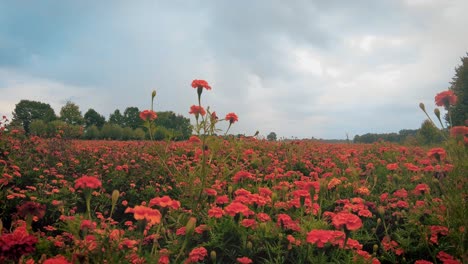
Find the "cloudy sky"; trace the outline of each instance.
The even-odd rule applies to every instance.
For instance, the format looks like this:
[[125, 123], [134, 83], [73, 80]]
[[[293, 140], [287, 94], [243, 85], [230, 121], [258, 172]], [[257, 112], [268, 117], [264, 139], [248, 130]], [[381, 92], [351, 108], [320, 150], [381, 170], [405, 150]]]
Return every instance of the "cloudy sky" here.
[[35, 100], [48, 103], [58, 112], [65, 102], [70, 100], [78, 104], [83, 113], [92, 107], [107, 118], [116, 109], [123, 111], [129, 106], [138, 106], [141, 110], [149, 108], [151, 90], [157, 89], [156, 111], [171, 110], [189, 117], [189, 107], [197, 102], [195, 89], [190, 86], [192, 79], [206, 79], [214, 89], [203, 93], [202, 103], [218, 113], [221, 118], [228, 112], [236, 112], [240, 120], [231, 129], [232, 133], [254, 134], [257, 129], [263, 136], [274, 130], [280, 137], [317, 138], [343, 138], [369, 132], [381, 133], [419, 127], [425, 117], [418, 107], [419, 102], [424, 102], [427, 108], [432, 109], [435, 94], [447, 89], [455, 68], [468, 50], [467, 17], [468, 0], [364, 0], [346, 1], [321, 0], [207, 1], [16, 1], [0, 0], [0, 114], [11, 115], [16, 103], [23, 99]]

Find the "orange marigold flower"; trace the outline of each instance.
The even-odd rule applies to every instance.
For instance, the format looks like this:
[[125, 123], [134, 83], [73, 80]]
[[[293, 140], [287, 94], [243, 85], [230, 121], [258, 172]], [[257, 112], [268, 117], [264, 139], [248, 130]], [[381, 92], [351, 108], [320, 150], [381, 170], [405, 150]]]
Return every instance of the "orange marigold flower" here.
[[361, 219], [357, 216], [351, 213], [345, 212], [339, 212], [332, 217], [332, 224], [336, 227], [334, 228], [340, 229], [344, 227], [348, 230], [352, 231], [361, 228], [363, 224]]
[[206, 113], [205, 109], [201, 106], [192, 105], [190, 108], [189, 114], [193, 114], [197, 117], [199, 116], [197, 115], [201, 115], [204, 116]]
[[234, 113], [230, 112], [232, 113], [228, 113], [225, 118], [226, 121], [227, 119], [230, 123], [231, 124], [232, 124], [238, 121], [238, 116]]
[[173, 209], [176, 209], [180, 208], [181, 205], [179, 201], [171, 199], [168, 195], [161, 197], [157, 197], [150, 200], [149, 205], [150, 206], [156, 205], [160, 207], [169, 207]]
[[151, 121], [156, 119], [157, 117], [157, 116], [156, 112], [155, 112], [151, 110], [145, 110], [141, 112], [140, 112], [139, 116], [142, 120], [147, 121], [147, 120], [151, 120]]
[[135, 208], [127, 208], [124, 213], [134, 213], [134, 218], [137, 220], [145, 220], [152, 225], [155, 224], [159, 224], [162, 216], [159, 210], [150, 208], [145, 206], [135, 206]]
[[194, 79], [196, 80], [193, 80], [191, 85], [192, 85], [193, 88], [204, 88], [208, 90], [211, 90], [211, 85], [210, 87], [206, 80], [200, 80]]
[[77, 189], [81, 188], [82, 189], [88, 188], [92, 189], [96, 189], [102, 186], [102, 185], [101, 181], [97, 178], [92, 176], [82, 176], [82, 177], [76, 180], [75, 183], [74, 188]]
[[435, 102], [437, 106], [443, 106], [447, 107], [450, 105], [454, 105], [456, 104], [458, 99], [456, 95], [450, 90], [446, 91], [444, 91], [440, 93], [438, 93], [435, 97]]

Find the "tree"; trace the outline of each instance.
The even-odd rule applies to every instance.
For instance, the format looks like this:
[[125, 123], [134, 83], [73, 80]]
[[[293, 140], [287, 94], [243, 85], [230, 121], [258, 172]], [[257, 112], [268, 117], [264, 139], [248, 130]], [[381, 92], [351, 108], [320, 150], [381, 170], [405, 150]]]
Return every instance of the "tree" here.
[[270, 141], [275, 141], [277, 140], [277, 136], [275, 132], [271, 132], [267, 135], [267, 139]]
[[126, 127], [130, 127], [133, 129], [135, 129], [142, 126], [143, 125], [143, 121], [139, 116], [140, 112], [138, 108], [136, 107], [127, 107], [124, 112], [123, 116], [124, 120], [124, 126]]
[[156, 127], [163, 127], [172, 132], [173, 136], [172, 134], [174, 140], [185, 140], [189, 138], [192, 133], [192, 129], [190, 123], [190, 119], [185, 117], [181, 115], [177, 115], [171, 111], [167, 111], [163, 112], [157, 112], [158, 117], [155, 122]]
[[44, 103], [36, 101], [25, 100], [21, 100], [15, 107], [13, 115], [12, 125], [17, 124], [22, 125], [26, 134], [29, 134], [30, 130], [30, 125], [33, 120], [42, 120], [47, 123], [57, 118], [54, 111], [49, 104]]
[[101, 137], [105, 139], [107, 139], [118, 140], [122, 138], [122, 127], [118, 126], [120, 125], [105, 123], [101, 130]]
[[434, 126], [432, 122], [426, 119], [422, 124], [417, 134], [417, 138], [420, 143], [423, 144], [428, 145], [442, 142], [443, 138], [442, 137], [441, 132], [438, 128]]
[[[458, 102], [450, 109], [453, 124], [450, 125], [455, 126], [460, 126], [465, 124], [465, 120], [468, 120], [468, 57], [461, 58], [462, 64], [455, 69], [455, 75], [452, 80], [450, 88], [458, 98]], [[449, 123], [449, 117], [446, 115], [446, 119]]]
[[116, 109], [109, 117], [109, 123], [111, 124], [115, 124], [121, 126], [121, 127], [124, 126], [124, 118], [119, 109]]
[[45, 137], [47, 134], [47, 125], [43, 120], [35, 119], [37, 120], [33, 120], [30, 125], [30, 134], [42, 137]]
[[80, 110], [79, 111], [79, 106], [74, 103], [70, 101], [67, 101], [65, 105], [61, 108], [60, 115], [60, 120], [61, 120], [68, 124], [73, 125], [82, 125], [84, 122], [84, 120]]
[[98, 139], [100, 135], [100, 133], [98, 127], [96, 125], [92, 125], [87, 128], [85, 134], [84, 132], [84, 137], [87, 139]]
[[101, 128], [104, 125], [105, 121], [105, 117], [101, 115], [93, 109], [91, 108], [85, 113], [84, 118], [85, 127], [88, 128], [93, 125], [97, 127], [97, 128]]

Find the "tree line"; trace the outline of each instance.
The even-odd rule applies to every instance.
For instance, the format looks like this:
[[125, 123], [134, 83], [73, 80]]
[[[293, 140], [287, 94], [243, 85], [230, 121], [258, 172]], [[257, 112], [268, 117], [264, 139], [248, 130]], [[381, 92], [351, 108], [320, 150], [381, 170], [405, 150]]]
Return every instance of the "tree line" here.
[[[15, 107], [13, 114], [13, 119], [9, 125], [9, 129], [19, 129], [28, 135], [35, 135], [43, 137], [54, 137], [58, 135], [66, 138], [75, 139], [81, 138], [86, 139], [138, 140], [149, 139], [149, 132], [143, 125], [143, 121], [139, 116], [141, 110], [137, 107], [127, 107], [123, 113], [117, 108], [107, 119], [92, 108], [88, 109], [83, 116], [78, 105], [69, 100], [61, 109], [59, 115], [56, 115], [53, 109], [49, 104], [41, 102], [28, 100], [21, 100]], [[185, 140], [189, 138], [192, 132], [190, 123], [190, 119], [170, 111], [164, 111], [162, 112], [157, 112], [158, 117], [155, 122], [156, 128], [153, 132], [153, 137], [157, 140], [163, 140], [167, 139], [176, 140]]]

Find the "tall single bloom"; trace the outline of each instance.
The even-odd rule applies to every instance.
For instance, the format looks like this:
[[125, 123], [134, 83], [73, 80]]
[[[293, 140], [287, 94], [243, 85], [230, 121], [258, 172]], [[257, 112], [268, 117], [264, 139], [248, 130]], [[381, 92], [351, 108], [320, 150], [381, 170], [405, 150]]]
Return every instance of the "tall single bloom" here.
[[225, 118], [227, 120], [231, 123], [229, 124], [232, 124], [238, 121], [238, 116], [234, 113], [230, 112], [232, 113], [228, 113]]
[[92, 176], [82, 176], [82, 177], [76, 180], [74, 185], [75, 189], [79, 189], [79, 188], [83, 189], [88, 188], [92, 189], [96, 189], [102, 186], [102, 182], [97, 178]]
[[211, 86], [207, 83], [208, 82], [204, 80], [200, 80], [194, 79], [196, 80], [193, 80], [191, 85], [192, 85], [193, 88], [204, 88], [208, 90], [211, 90]]
[[199, 116], [197, 115], [201, 115], [204, 116], [206, 113], [205, 109], [201, 106], [192, 105], [190, 108], [189, 114], [193, 114], [197, 117]]
[[458, 99], [456, 95], [450, 90], [446, 91], [444, 91], [440, 93], [438, 93], [435, 97], [435, 102], [437, 106], [443, 106], [448, 107], [449, 105], [453, 105], [456, 104]]
[[156, 112], [155, 112], [151, 110], [145, 110], [141, 112], [140, 112], [139, 116], [142, 120], [147, 121], [147, 120], [151, 120], [151, 121], [156, 119], [157, 117], [157, 116]]

